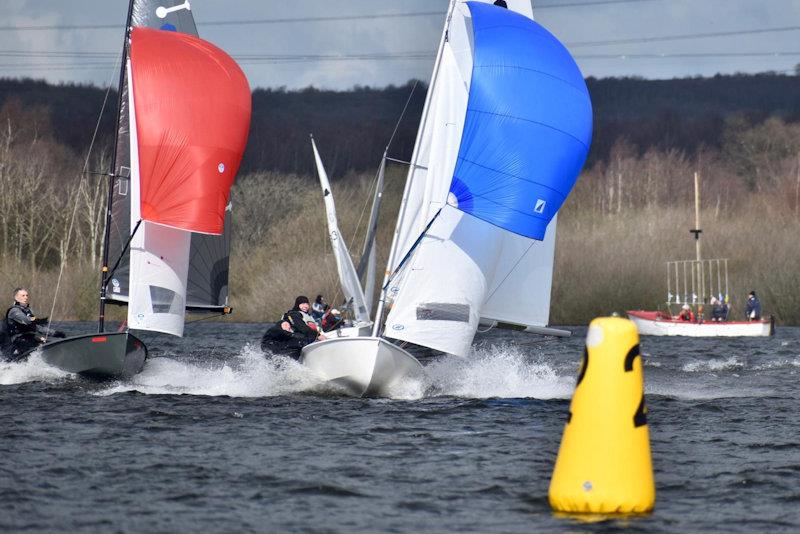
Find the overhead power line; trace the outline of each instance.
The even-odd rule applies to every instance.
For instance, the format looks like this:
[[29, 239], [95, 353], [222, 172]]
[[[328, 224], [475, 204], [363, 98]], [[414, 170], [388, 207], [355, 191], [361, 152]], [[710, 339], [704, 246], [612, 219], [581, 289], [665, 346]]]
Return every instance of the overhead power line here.
[[570, 42], [564, 44], [568, 47], [600, 46], [641, 43], [672, 41], [682, 40], [744, 35], [794, 31], [800, 30], [800, 26], [786, 26], [788, 27], [765, 28], [746, 30], [737, 30], [688, 34], [673, 35], [606, 40]]
[[657, 0], [591, 0], [584, 2], [566, 2], [558, 4], [544, 5], [534, 4], [534, 13], [539, 10], [544, 9], [575, 7], [585, 7], [603, 5], [624, 4], [648, 2], [659, 1]]
[[[241, 25], [279, 24], [324, 22], [335, 22], [384, 19], [407, 18], [434, 16], [442, 17], [446, 13], [442, 10], [401, 13], [394, 13], [330, 16], [306, 17], [295, 17], [217, 21], [196, 21], [197, 25], [201, 27]], [[0, 26], [0, 31], [37, 31], [60, 30], [97, 30], [120, 29], [122, 24], [116, 23], [114, 24], [44, 25], [12, 26], [10, 25]], [[652, 2], [658, 0], [591, 0], [583, 2], [574, 2], [536, 6], [535, 11], [541, 10], [574, 7], [586, 7], [590, 6]]]
[[[425, 12], [393, 13], [365, 15], [331, 16], [283, 18], [237, 20], [195, 22], [200, 27], [215, 26], [296, 23], [323, 22], [332, 22], [362, 20], [410, 18], [435, 15], [442, 16], [443, 11], [429, 11]], [[0, 26], [0, 31], [33, 31], [56, 30], [87, 30], [120, 29], [124, 26], [119, 23], [116, 24], [93, 24], [71, 25], [41, 25], [19, 26]]]
[[715, 53], [645, 53], [623, 54], [579, 54], [573, 57], [584, 59], [609, 58], [617, 58], [621, 59], [632, 58], [670, 58], [674, 57], [687, 58], [692, 57], [701, 58], [706, 57], [713, 58], [736, 57], [765, 57], [796, 56], [800, 55], [800, 51], [777, 51], [773, 52], [747, 52]]

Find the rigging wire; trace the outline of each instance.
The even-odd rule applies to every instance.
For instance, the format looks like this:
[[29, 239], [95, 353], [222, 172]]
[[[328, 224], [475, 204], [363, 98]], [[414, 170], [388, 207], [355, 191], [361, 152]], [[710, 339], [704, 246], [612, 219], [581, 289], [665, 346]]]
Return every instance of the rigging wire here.
[[[373, 194], [372, 195], [368, 195], [365, 201], [360, 215], [351, 238], [351, 243], [354, 243], [358, 230], [360, 227], [370, 198], [374, 197], [374, 190], [377, 186], [377, 182], [380, 171], [380, 166], [375, 174], [368, 192]], [[398, 119], [387, 143], [385, 152], [387, 152], [397, 132], [407, 110], [419, 81], [415, 80], [405, 104]]]
[[[57, 300], [66, 261], [66, 256], [69, 249], [69, 245], [79, 202], [76, 199], [71, 216], [66, 240], [63, 244], [60, 267], [54, 294], [45, 337], [45, 342], [50, 334], [50, 328]], [[76, 192], [79, 192], [85, 180], [85, 174], [87, 170], [93, 147], [95, 141], [98, 133], [102, 117], [107, 103], [111, 88], [111, 80], [107, 79], [108, 85], [101, 108], [87, 153]], [[121, 61], [121, 53], [118, 58], [116, 67]], [[110, 72], [112, 77], [115, 74], [116, 68]]]

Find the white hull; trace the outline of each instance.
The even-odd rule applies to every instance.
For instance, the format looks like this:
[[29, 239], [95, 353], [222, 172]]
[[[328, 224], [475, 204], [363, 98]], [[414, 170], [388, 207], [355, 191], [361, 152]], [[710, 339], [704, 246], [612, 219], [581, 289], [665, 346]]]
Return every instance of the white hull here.
[[356, 396], [383, 397], [390, 396], [392, 387], [403, 379], [422, 376], [422, 367], [418, 360], [401, 348], [381, 338], [371, 337], [357, 337], [347, 338], [341, 337], [314, 343], [303, 348], [301, 354], [300, 361], [313, 370], [325, 380], [345, 388], [349, 394]]
[[351, 326], [344, 327], [323, 333], [328, 338], [341, 338], [364, 337], [368, 337], [371, 333], [373, 324], [371, 321], [367, 323], [361, 323]]
[[708, 322], [698, 323], [669, 320], [662, 320], [639, 317], [633, 312], [628, 312], [629, 319], [633, 321], [637, 328], [640, 335], [663, 336], [710, 337], [760, 337], [773, 335], [773, 328], [770, 321], [736, 322]]

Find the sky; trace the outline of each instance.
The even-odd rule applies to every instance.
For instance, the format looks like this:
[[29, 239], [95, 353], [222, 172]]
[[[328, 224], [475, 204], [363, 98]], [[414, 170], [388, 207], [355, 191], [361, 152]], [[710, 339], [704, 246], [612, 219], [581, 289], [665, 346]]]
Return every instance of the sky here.
[[[356, 85], [378, 87], [403, 84], [410, 79], [429, 79], [444, 20], [448, 0], [189, 0], [200, 36], [227, 51], [239, 62], [253, 87], [319, 88], [345, 90]], [[800, 0], [534, 0], [534, 18], [566, 44], [586, 77], [635, 76], [651, 79], [772, 71], [794, 73], [800, 57]], [[0, 77], [28, 77], [55, 82], [91, 83], [100, 86], [116, 83], [119, 53], [128, 0], [0, 0]]]

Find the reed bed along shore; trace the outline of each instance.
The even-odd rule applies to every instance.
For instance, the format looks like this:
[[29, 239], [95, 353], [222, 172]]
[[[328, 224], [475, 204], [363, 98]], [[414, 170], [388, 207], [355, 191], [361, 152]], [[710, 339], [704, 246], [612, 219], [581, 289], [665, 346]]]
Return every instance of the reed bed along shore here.
[[[559, 215], [551, 314], [551, 323], [564, 325], [585, 324], [596, 316], [633, 309], [664, 309], [667, 296], [665, 264], [668, 260], [695, 259], [695, 241], [689, 230], [694, 227], [692, 175], [687, 169], [681, 205], [627, 204], [612, 209], [587, 207], [587, 189], [599, 188], [597, 176], [589, 176], [586, 184], [580, 185]], [[236, 185], [237, 219], [231, 269], [231, 296], [238, 321], [274, 321], [299, 293], [313, 298], [319, 292], [335, 305], [342, 298], [328, 237], [320, 190], [315, 179], [292, 176], [250, 176]], [[774, 313], [781, 324], [800, 324], [800, 276], [795, 266], [800, 264], [800, 247], [793, 245], [800, 230], [800, 219], [791, 204], [776, 191], [744, 193], [719, 202], [710, 183], [703, 186], [706, 200], [701, 211], [703, 258], [728, 258], [732, 314], [742, 313], [747, 292], [756, 289], [768, 313]], [[332, 183], [342, 234], [348, 239], [354, 263], [359, 261], [371, 196], [372, 176], [350, 176]], [[401, 167], [390, 169], [380, 222], [378, 271], [383, 271], [405, 176]], [[255, 213], [272, 196], [272, 215], [259, 220]]]
[[[551, 323], [561, 325], [585, 324], [597, 316], [633, 309], [664, 309], [667, 295], [665, 261], [695, 258], [695, 242], [688, 229], [695, 227], [690, 173], [680, 205], [661, 206], [657, 203], [603, 206], [583, 189], [598, 188], [598, 180], [580, 184], [559, 215], [551, 313]], [[235, 312], [228, 320], [248, 322], [271, 322], [292, 304], [295, 296], [322, 294], [335, 306], [343, 299], [328, 236], [321, 194], [316, 178], [265, 173], [242, 177], [232, 190], [235, 213], [229, 298]], [[757, 290], [767, 313], [774, 314], [780, 324], [800, 325], [800, 248], [797, 244], [800, 219], [791, 202], [779, 190], [744, 193], [720, 206], [709, 187], [704, 185], [702, 250], [704, 258], [728, 258], [733, 315], [741, 314], [747, 291]], [[58, 267], [34, 268], [27, 262], [6, 258], [0, 262], [0, 284], [9, 292], [18, 285], [28, 286], [35, 297], [34, 307], [41, 314], [49, 313], [57, 285], [59, 290], [53, 315], [57, 320], [91, 320], [96, 317], [99, 270], [89, 261], [68, 261], [59, 284]], [[374, 184], [373, 175], [351, 175], [332, 183], [342, 235], [347, 239], [356, 265], [360, 257]], [[389, 168], [379, 227], [378, 272], [383, 271], [405, 177], [403, 168]], [[110, 307], [108, 314], [111, 319], [124, 319], [124, 308]]]
[[[756, 289], [768, 314], [774, 314], [780, 324], [800, 325], [800, 247], [796, 246], [800, 225], [800, 160], [789, 158], [775, 164], [769, 178], [752, 183], [727, 169], [721, 155], [701, 154], [690, 160], [678, 152], [650, 152], [640, 155], [621, 145], [609, 161], [585, 171], [559, 215], [551, 314], [552, 325], [585, 324], [596, 316], [633, 309], [663, 308], [667, 296], [665, 261], [695, 258], [695, 242], [688, 230], [694, 227], [693, 172], [701, 173], [701, 215], [703, 258], [729, 258], [730, 293], [735, 317], [741, 314], [746, 293]], [[328, 237], [322, 194], [316, 177], [257, 172], [239, 178], [233, 189], [234, 220], [230, 275], [230, 302], [235, 312], [228, 320], [265, 323], [277, 320], [300, 293], [312, 298], [322, 293], [333, 306], [341, 303], [342, 295]], [[20, 212], [3, 227], [0, 284], [10, 300], [13, 287], [26, 286], [32, 291], [34, 308], [40, 314], [49, 314], [58, 287], [53, 316], [57, 320], [91, 320], [97, 317], [97, 297], [100, 273], [99, 240], [103, 210], [102, 183], [74, 183], [61, 194], [48, 196], [49, 206], [31, 211], [39, 218], [31, 224]], [[355, 263], [359, 261], [374, 187], [374, 175], [352, 174], [335, 178], [332, 184], [342, 234], [348, 243]], [[378, 276], [380, 283], [405, 179], [405, 167], [389, 166], [379, 225]], [[48, 230], [48, 212], [68, 212], [78, 202], [73, 234], [65, 239], [69, 220], [59, 215]], [[125, 309], [113, 306], [106, 313], [111, 320], [124, 318]], [[25, 252], [34, 248], [41, 238], [48, 244], [34, 256]], [[20, 178], [0, 171], [0, 181]], [[65, 268], [59, 282], [60, 259]]]

